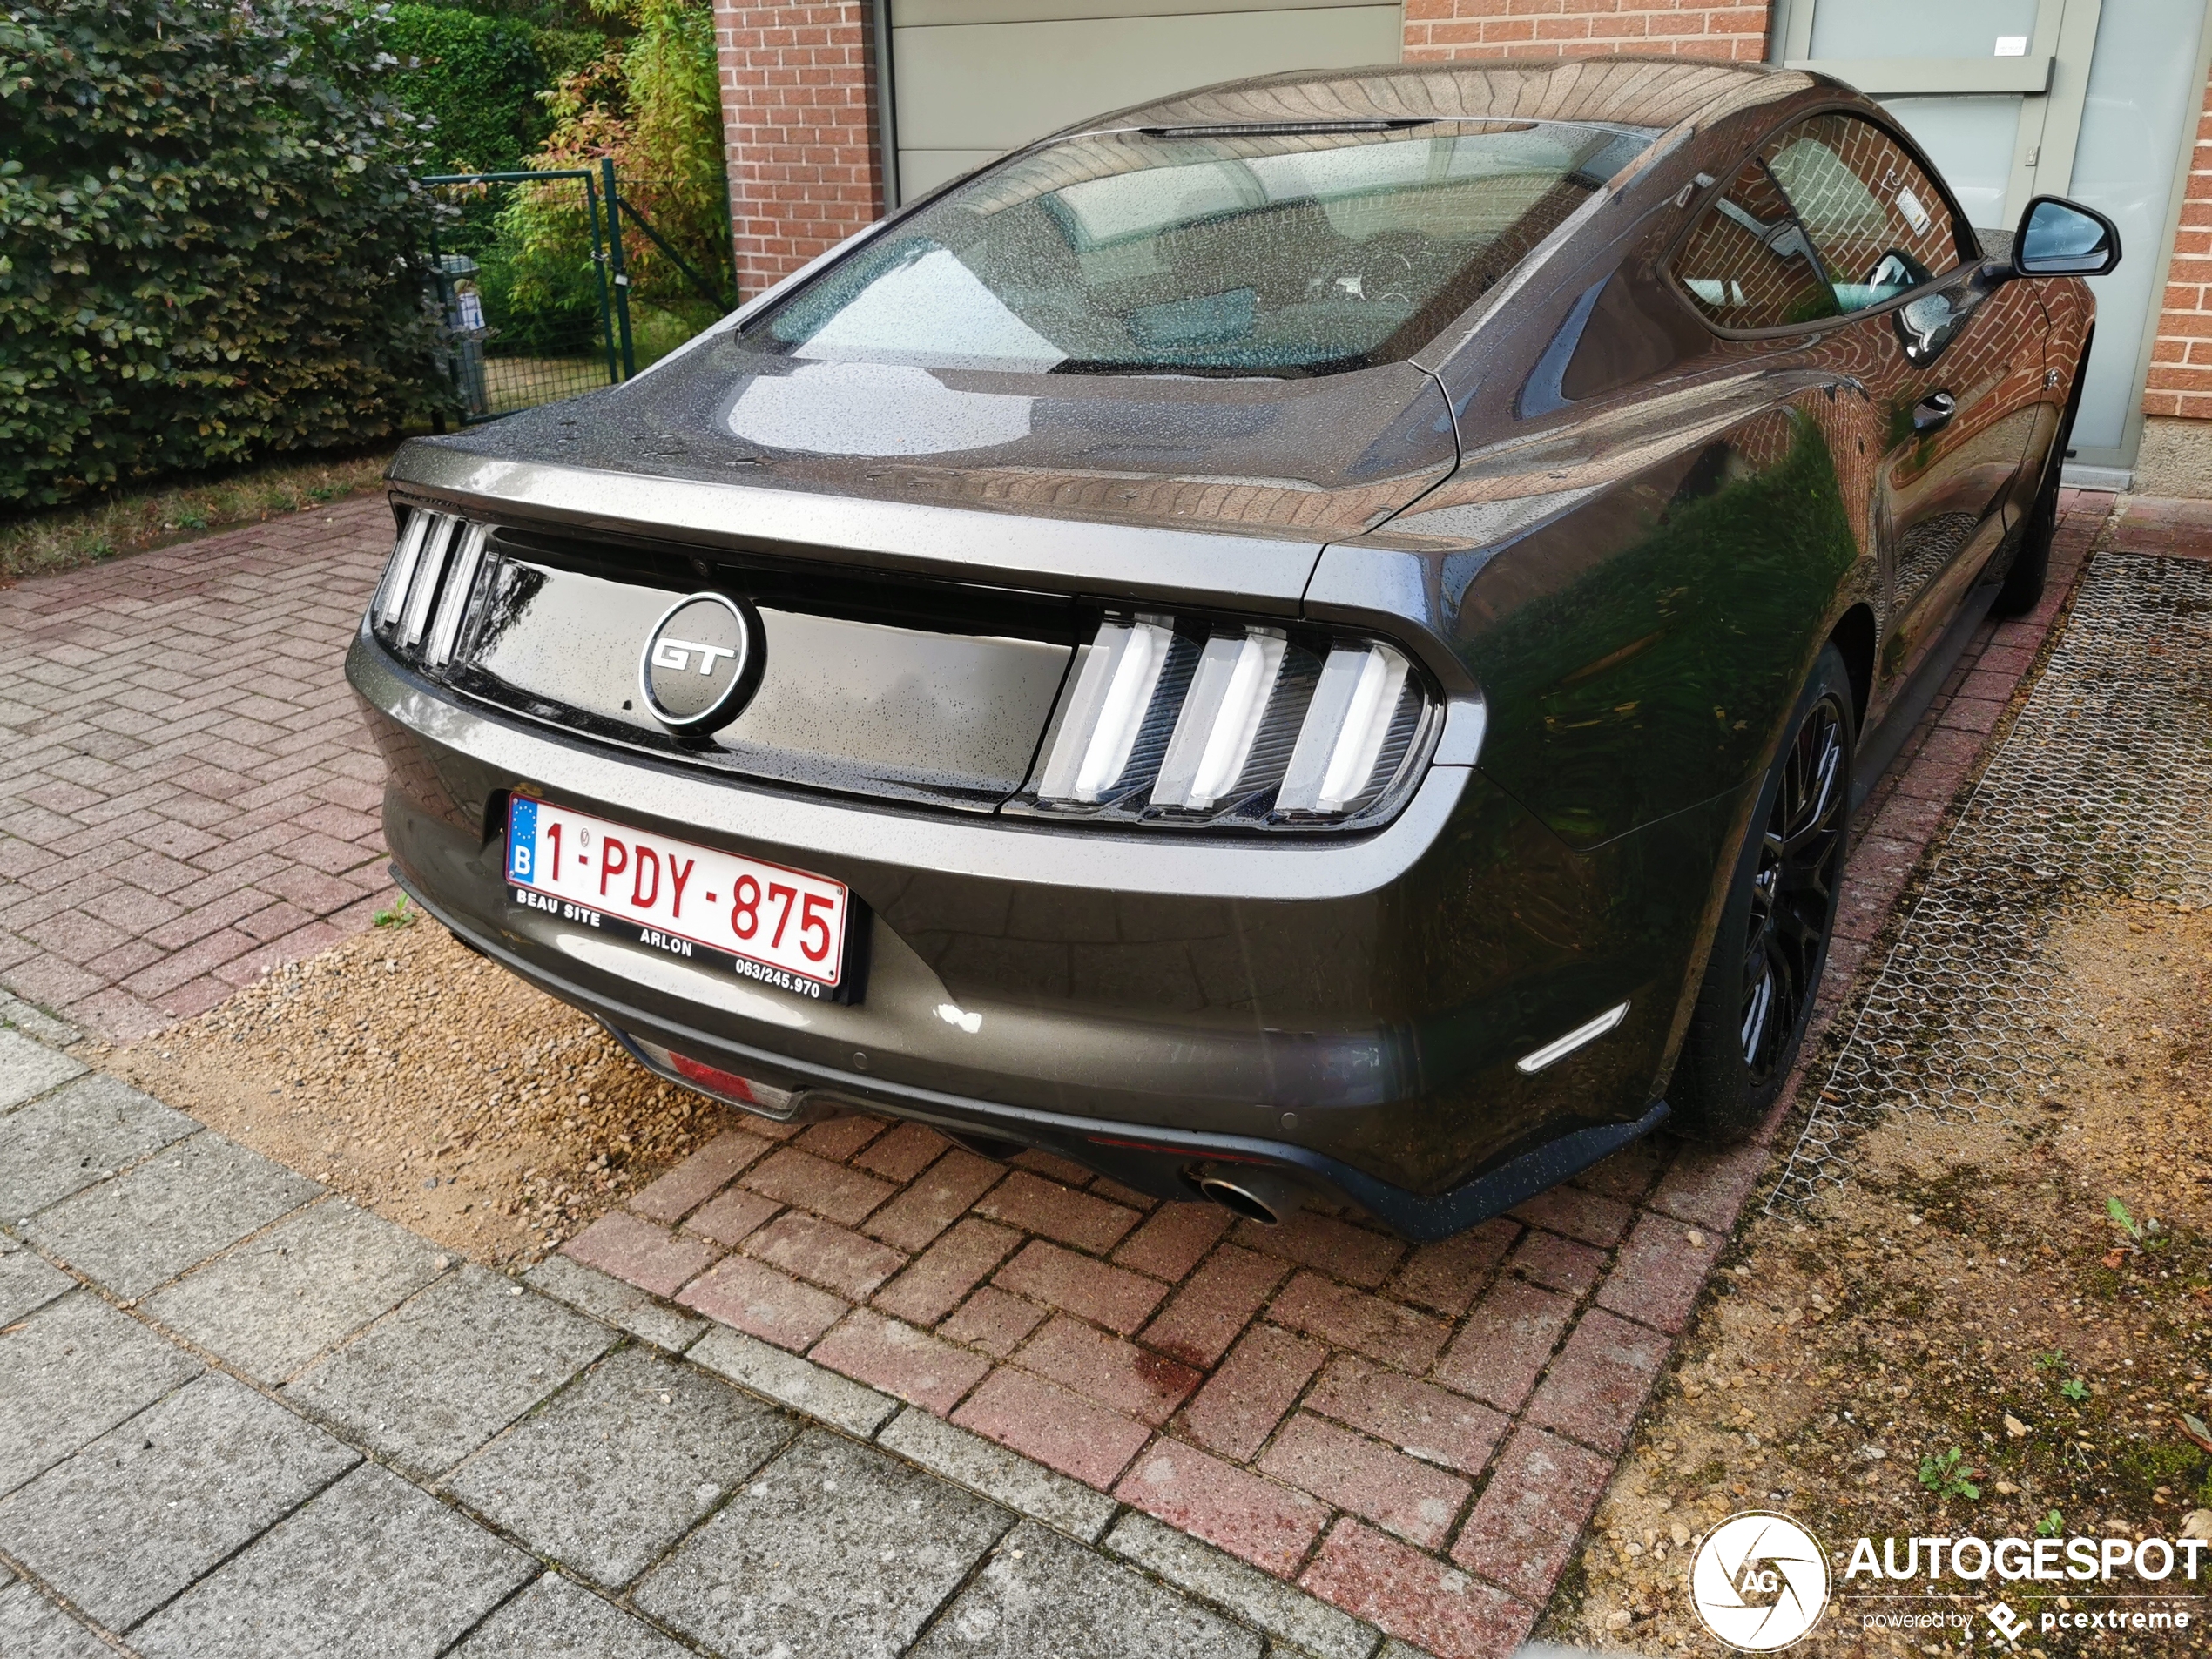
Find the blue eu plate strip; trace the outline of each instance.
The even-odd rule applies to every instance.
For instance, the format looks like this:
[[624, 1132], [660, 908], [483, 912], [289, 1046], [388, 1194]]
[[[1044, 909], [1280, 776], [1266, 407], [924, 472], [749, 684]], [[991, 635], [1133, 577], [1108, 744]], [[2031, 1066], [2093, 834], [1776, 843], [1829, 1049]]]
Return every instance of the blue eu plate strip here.
[[538, 803], [527, 798], [516, 797], [511, 799], [509, 833], [509, 875], [511, 880], [527, 883], [532, 880], [536, 838]]

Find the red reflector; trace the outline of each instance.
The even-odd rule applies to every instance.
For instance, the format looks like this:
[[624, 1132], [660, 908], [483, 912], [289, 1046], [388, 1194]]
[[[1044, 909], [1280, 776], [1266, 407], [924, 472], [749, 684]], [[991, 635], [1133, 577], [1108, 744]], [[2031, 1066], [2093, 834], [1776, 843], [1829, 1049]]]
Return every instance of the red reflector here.
[[742, 1076], [706, 1064], [671, 1050], [668, 1056], [672, 1068], [685, 1079], [739, 1102], [758, 1103], [751, 1082]]

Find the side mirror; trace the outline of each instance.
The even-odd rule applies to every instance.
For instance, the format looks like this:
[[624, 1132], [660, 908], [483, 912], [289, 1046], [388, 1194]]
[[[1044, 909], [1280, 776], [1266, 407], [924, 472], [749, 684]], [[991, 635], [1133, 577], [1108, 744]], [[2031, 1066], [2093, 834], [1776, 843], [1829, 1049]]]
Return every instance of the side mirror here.
[[2119, 233], [2110, 219], [2092, 209], [2057, 197], [2041, 196], [2031, 200], [2019, 223], [2013, 253], [2014, 268], [2022, 276], [2101, 275], [2113, 271], [2122, 256]]

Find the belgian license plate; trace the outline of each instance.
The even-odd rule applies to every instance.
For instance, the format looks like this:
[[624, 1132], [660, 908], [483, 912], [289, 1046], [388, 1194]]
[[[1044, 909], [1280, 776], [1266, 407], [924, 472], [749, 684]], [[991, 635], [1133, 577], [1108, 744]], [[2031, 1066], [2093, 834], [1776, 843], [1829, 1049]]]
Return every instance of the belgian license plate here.
[[819, 998], [839, 990], [845, 975], [851, 896], [846, 885], [819, 875], [668, 838], [517, 794], [509, 798], [507, 873], [514, 902], [596, 928], [616, 931], [673, 957], [726, 964], [739, 975], [802, 995]]

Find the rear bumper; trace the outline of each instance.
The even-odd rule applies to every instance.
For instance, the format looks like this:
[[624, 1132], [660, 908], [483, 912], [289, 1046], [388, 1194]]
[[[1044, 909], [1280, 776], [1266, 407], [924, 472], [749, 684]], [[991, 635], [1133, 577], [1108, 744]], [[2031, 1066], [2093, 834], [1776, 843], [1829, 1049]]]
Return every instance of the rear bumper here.
[[[1571, 852], [1474, 768], [1435, 766], [1400, 818], [1366, 838], [1257, 847], [935, 815], [746, 787], [605, 750], [468, 702], [415, 676], [363, 636], [347, 664], [388, 766], [385, 824], [397, 876], [421, 905], [476, 950], [612, 1027], [718, 1068], [835, 1103], [926, 1122], [961, 1136], [1043, 1147], [1162, 1197], [1187, 1196], [1194, 1162], [1270, 1165], [1372, 1212], [1413, 1238], [1442, 1236], [1509, 1206], [1652, 1128], [1706, 919], [1705, 887], [1736, 812], [1724, 799], [1588, 854]], [[856, 1005], [800, 1001], [513, 906], [503, 877], [503, 802], [517, 788], [612, 818], [805, 868], [845, 881], [871, 913], [868, 980]], [[1624, 1001], [1632, 1012], [1615, 1031], [1532, 1076], [1516, 1060]]]

